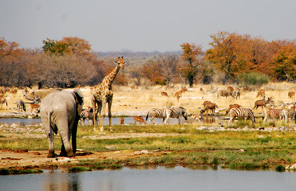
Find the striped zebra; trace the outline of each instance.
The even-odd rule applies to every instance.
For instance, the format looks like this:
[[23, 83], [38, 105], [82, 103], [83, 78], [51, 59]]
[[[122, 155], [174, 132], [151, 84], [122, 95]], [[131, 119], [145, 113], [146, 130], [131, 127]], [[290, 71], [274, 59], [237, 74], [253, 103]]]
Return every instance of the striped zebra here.
[[290, 108], [292, 109], [288, 109], [287, 112], [288, 119], [295, 120], [295, 124], [296, 122], [296, 112], [294, 108]]
[[245, 108], [233, 108], [229, 110], [230, 119], [228, 123], [228, 126], [230, 126], [232, 121], [237, 117], [239, 119], [244, 119], [246, 121], [248, 118], [252, 120], [252, 124], [256, 123], [255, 122], [255, 117], [251, 109]]
[[288, 122], [288, 111], [284, 109], [280, 109], [268, 108], [264, 108], [263, 112], [264, 116], [264, 120], [262, 121], [267, 122], [267, 121], [268, 118], [285, 120], [285, 122]]
[[147, 115], [146, 116], [146, 121], [147, 121], [149, 117], [150, 119], [149, 118], [149, 123], [150, 125], [152, 121], [154, 125], [153, 119], [156, 118], [162, 118], [164, 121], [164, 110], [166, 109], [162, 109], [154, 108], [152, 110], [148, 111]]
[[165, 116], [164, 119], [165, 124], [167, 124], [170, 117], [171, 118], [177, 118], [178, 120], [178, 124], [180, 124], [180, 116], [183, 116], [186, 121], [187, 119], [187, 112], [185, 108], [181, 107], [173, 107], [165, 109], [164, 116]]

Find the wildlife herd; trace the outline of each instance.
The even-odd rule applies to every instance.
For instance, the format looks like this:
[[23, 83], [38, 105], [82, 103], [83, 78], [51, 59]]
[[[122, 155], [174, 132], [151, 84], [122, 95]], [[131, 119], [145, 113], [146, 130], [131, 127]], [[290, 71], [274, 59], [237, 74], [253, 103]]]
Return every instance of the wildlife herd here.
[[[73, 90], [64, 90], [60, 89], [52, 90], [45, 96], [36, 95], [34, 91], [31, 95], [26, 89], [22, 91], [24, 98], [28, 101], [18, 100], [14, 103], [19, 111], [27, 111], [26, 104], [31, 104], [31, 112], [41, 116], [42, 121], [49, 143], [49, 152], [48, 157], [55, 157], [53, 142], [54, 134], [60, 133], [62, 138], [62, 143], [61, 154], [64, 156], [74, 156], [76, 149], [76, 138], [77, 126], [79, 121], [92, 120], [95, 132], [98, 118], [100, 132], [104, 131], [104, 119], [106, 112], [106, 106], [109, 120], [110, 131], [112, 131], [111, 119], [112, 115], [111, 111], [112, 107], [114, 93], [112, 88], [112, 84], [120, 69], [124, 69], [125, 62], [123, 57], [119, 57], [114, 63], [117, 66], [107, 75], [106, 75], [100, 84], [94, 86], [90, 89], [91, 95], [91, 105], [83, 109], [84, 96], [79, 87]], [[198, 112], [187, 109], [179, 101], [185, 93], [190, 90], [187, 88], [183, 87], [172, 95], [165, 91], [159, 91], [161, 97], [165, 97], [165, 99], [174, 98], [178, 106], [173, 106], [170, 104], [157, 108], [147, 108], [146, 118], [139, 116], [134, 116], [134, 125], [139, 124], [146, 125], [146, 121], [150, 124], [154, 123], [154, 118], [161, 118], [164, 124], [169, 124], [169, 118], [177, 118], [179, 125], [181, 117], [187, 120], [189, 116], [193, 120], [202, 121], [204, 117], [216, 115], [217, 113], [229, 116], [228, 126], [230, 126], [236, 118], [245, 120], [250, 119], [253, 124], [257, 122], [253, 111], [258, 109], [261, 110], [263, 121], [266, 123], [268, 119], [280, 119], [288, 122], [289, 119], [294, 120], [296, 115], [295, 108], [295, 102], [291, 101], [296, 96], [294, 91], [288, 92], [288, 99], [292, 102], [288, 103], [283, 102], [282, 106], [276, 106], [271, 96], [266, 98], [266, 93], [264, 89], [257, 90], [257, 96], [250, 99], [254, 99], [254, 105], [245, 105], [243, 108], [242, 104], [234, 103], [240, 99], [244, 92], [250, 91], [249, 87], [235, 87], [229, 86], [223, 89], [213, 88], [207, 92], [212, 95], [217, 95], [214, 97], [205, 97], [201, 96], [202, 103]], [[6, 93], [10, 90], [10, 94], [17, 92], [17, 89], [11, 89], [0, 87], [0, 107], [7, 106], [7, 97]], [[219, 103], [214, 101], [222, 100], [230, 106], [227, 108], [219, 108]], [[130, 91], [142, 91], [138, 87], [132, 86]], [[199, 88], [200, 94], [205, 95], [206, 90], [203, 88]], [[120, 124], [124, 125], [124, 118], [120, 117]], [[69, 141], [72, 136], [72, 149]]]

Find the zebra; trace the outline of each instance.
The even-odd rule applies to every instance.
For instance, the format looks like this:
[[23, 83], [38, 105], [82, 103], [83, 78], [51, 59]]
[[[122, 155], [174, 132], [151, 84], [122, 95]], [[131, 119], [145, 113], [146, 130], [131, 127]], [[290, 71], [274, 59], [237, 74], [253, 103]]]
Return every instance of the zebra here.
[[289, 120], [290, 117], [291, 120], [295, 120], [295, 124], [296, 122], [296, 112], [294, 108], [291, 108], [287, 110], [287, 115]]
[[164, 116], [165, 116], [164, 119], [165, 125], [168, 122], [169, 118], [177, 118], [178, 120], [178, 124], [180, 124], [180, 118], [178, 117], [183, 116], [186, 121], [187, 119], [187, 112], [185, 108], [181, 107], [173, 107], [165, 109]]
[[229, 110], [230, 119], [228, 123], [228, 126], [230, 126], [232, 121], [237, 117], [239, 119], [244, 119], [246, 121], [249, 117], [252, 121], [252, 124], [256, 123], [255, 122], [255, 118], [254, 114], [251, 109], [245, 108], [233, 108]]
[[283, 119], [281, 120], [285, 119], [285, 122], [288, 122], [288, 111], [284, 109], [279, 109], [269, 108], [265, 108], [263, 111], [264, 116], [264, 120], [262, 121], [267, 122], [267, 119], [270, 118]]
[[146, 117], [146, 122], [150, 116], [149, 124], [151, 124], [152, 121], [154, 125], [153, 119], [156, 118], [163, 118], [164, 121], [164, 110], [166, 109], [162, 109], [154, 108], [152, 110], [148, 111]]

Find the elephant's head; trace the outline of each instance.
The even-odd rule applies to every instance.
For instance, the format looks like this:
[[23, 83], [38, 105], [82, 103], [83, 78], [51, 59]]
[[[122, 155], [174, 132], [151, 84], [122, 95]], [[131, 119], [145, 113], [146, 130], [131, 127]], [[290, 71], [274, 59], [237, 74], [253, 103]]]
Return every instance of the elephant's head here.
[[75, 98], [77, 109], [77, 111], [79, 116], [82, 111], [83, 101], [83, 95], [80, 89], [76, 88], [75, 88], [73, 93]]

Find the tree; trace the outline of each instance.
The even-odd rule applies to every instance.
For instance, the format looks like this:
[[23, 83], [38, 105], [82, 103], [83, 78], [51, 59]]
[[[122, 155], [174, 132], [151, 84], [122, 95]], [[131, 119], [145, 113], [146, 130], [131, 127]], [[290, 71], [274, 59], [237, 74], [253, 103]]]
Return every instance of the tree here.
[[296, 43], [294, 42], [284, 42], [286, 43], [281, 43], [281, 47], [274, 56], [272, 62], [272, 69], [273, 73], [277, 80], [284, 80], [288, 79], [291, 80], [296, 78]]
[[169, 86], [172, 80], [176, 75], [177, 72], [179, 59], [178, 56], [174, 55], [164, 56], [159, 55], [156, 60], [156, 61], [159, 65], [161, 69], [161, 73], [163, 78], [168, 86]]
[[190, 87], [192, 87], [194, 82], [194, 80], [198, 72], [198, 67], [200, 64], [200, 59], [198, 59], [199, 56], [203, 54], [203, 52], [201, 46], [193, 44], [188, 43], [184, 43], [180, 45], [183, 51], [183, 53], [181, 57], [181, 63], [180, 70], [183, 75], [189, 82]]
[[141, 74], [147, 78], [153, 83], [156, 84], [165, 85], [166, 83], [166, 82], [163, 76], [162, 67], [159, 63], [153, 60], [148, 60], [143, 66], [141, 70]]
[[87, 59], [93, 60], [95, 56], [91, 51], [91, 46], [88, 41], [85, 40], [77, 37], [65, 37], [60, 41], [48, 39], [44, 40], [43, 41], [44, 46], [42, 48], [45, 53], [50, 53], [58, 55], [73, 54], [80, 56], [87, 57]]
[[218, 70], [222, 71], [225, 75], [222, 83], [226, 83], [230, 78], [234, 78], [236, 70], [237, 71], [238, 70], [236, 66], [235, 67], [237, 56], [238, 58], [237, 52], [238, 54], [237, 43], [237, 39], [238, 35], [234, 33], [222, 32], [220, 32], [216, 34], [211, 36], [212, 40], [214, 41], [209, 44], [213, 47], [206, 51], [206, 58], [218, 68]]

